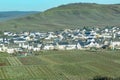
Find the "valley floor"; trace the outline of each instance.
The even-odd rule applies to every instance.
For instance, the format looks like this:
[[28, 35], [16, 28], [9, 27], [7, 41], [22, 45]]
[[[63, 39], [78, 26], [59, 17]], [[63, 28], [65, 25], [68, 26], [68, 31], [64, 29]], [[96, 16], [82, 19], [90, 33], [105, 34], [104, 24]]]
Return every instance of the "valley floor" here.
[[37, 56], [18, 57], [14, 57], [6, 54], [7, 53], [0, 53], [0, 79], [5, 80], [86, 80], [91, 79], [96, 76], [104, 76], [115, 77], [119, 77], [120, 75], [120, 51], [85, 51], [75, 50], [73, 51], [47, 51], [39, 52], [41, 53]]

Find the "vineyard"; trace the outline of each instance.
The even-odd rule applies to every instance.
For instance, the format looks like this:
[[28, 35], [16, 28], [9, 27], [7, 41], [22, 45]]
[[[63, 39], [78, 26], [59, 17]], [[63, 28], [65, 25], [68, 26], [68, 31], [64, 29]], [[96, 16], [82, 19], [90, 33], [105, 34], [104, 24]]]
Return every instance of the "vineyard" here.
[[119, 51], [102, 51], [104, 52], [98, 51], [81, 51], [75, 50], [77, 51], [45, 51], [40, 54], [41, 55], [35, 56], [30, 56], [24, 57], [5, 55], [7, 53], [1, 53], [0, 60], [0, 80], [87, 80], [93, 78], [93, 77], [98, 75], [102, 76], [119, 77], [120, 77], [120, 55]]

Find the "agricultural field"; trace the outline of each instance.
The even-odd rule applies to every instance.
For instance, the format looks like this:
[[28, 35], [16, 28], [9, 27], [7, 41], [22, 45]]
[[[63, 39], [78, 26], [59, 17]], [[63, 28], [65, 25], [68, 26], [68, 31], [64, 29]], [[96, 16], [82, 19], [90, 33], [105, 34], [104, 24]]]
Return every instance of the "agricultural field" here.
[[116, 77], [120, 77], [120, 51], [85, 51], [75, 50], [73, 51], [48, 51], [38, 52], [41, 53], [37, 56], [30, 56], [24, 57], [16, 56], [11, 56], [5, 53], [0, 53], [0, 80], [89, 80], [96, 76], [103, 76]]

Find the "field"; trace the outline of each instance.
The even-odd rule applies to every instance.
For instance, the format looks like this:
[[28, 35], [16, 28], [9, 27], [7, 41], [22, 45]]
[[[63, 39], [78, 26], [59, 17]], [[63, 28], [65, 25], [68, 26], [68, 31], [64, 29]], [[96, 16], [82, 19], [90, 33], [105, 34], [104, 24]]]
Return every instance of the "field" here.
[[83, 51], [76, 50], [72, 51], [46, 51], [40, 52], [40, 55], [36, 56], [19, 57], [15, 57], [8, 55], [5, 53], [0, 53], [0, 80], [86, 80], [91, 79], [96, 76], [104, 76], [115, 77], [119, 77], [120, 75], [120, 51]]

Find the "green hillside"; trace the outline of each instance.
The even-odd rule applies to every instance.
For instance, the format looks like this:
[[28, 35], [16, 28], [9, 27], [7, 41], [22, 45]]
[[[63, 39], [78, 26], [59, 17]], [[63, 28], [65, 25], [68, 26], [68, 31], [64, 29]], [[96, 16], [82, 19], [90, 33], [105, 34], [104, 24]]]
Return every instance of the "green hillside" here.
[[20, 18], [20, 17], [32, 14], [38, 13], [39, 12], [31, 11], [0, 11], [0, 22], [2, 22], [8, 20], [15, 19], [16, 18]]
[[12, 20], [2, 23], [0, 23], [0, 26], [1, 30], [8, 30], [8, 29], [12, 31], [51, 31], [58, 30], [66, 28], [78, 28], [86, 26], [92, 26], [98, 27], [111, 26], [115, 25], [120, 26], [120, 22], [119, 24], [120, 18], [120, 5], [118, 4], [112, 4], [108, 5], [87, 3], [76, 3], [72, 4], [64, 5], [50, 9], [41, 13], [39, 13], [32, 15], [16, 19]]

